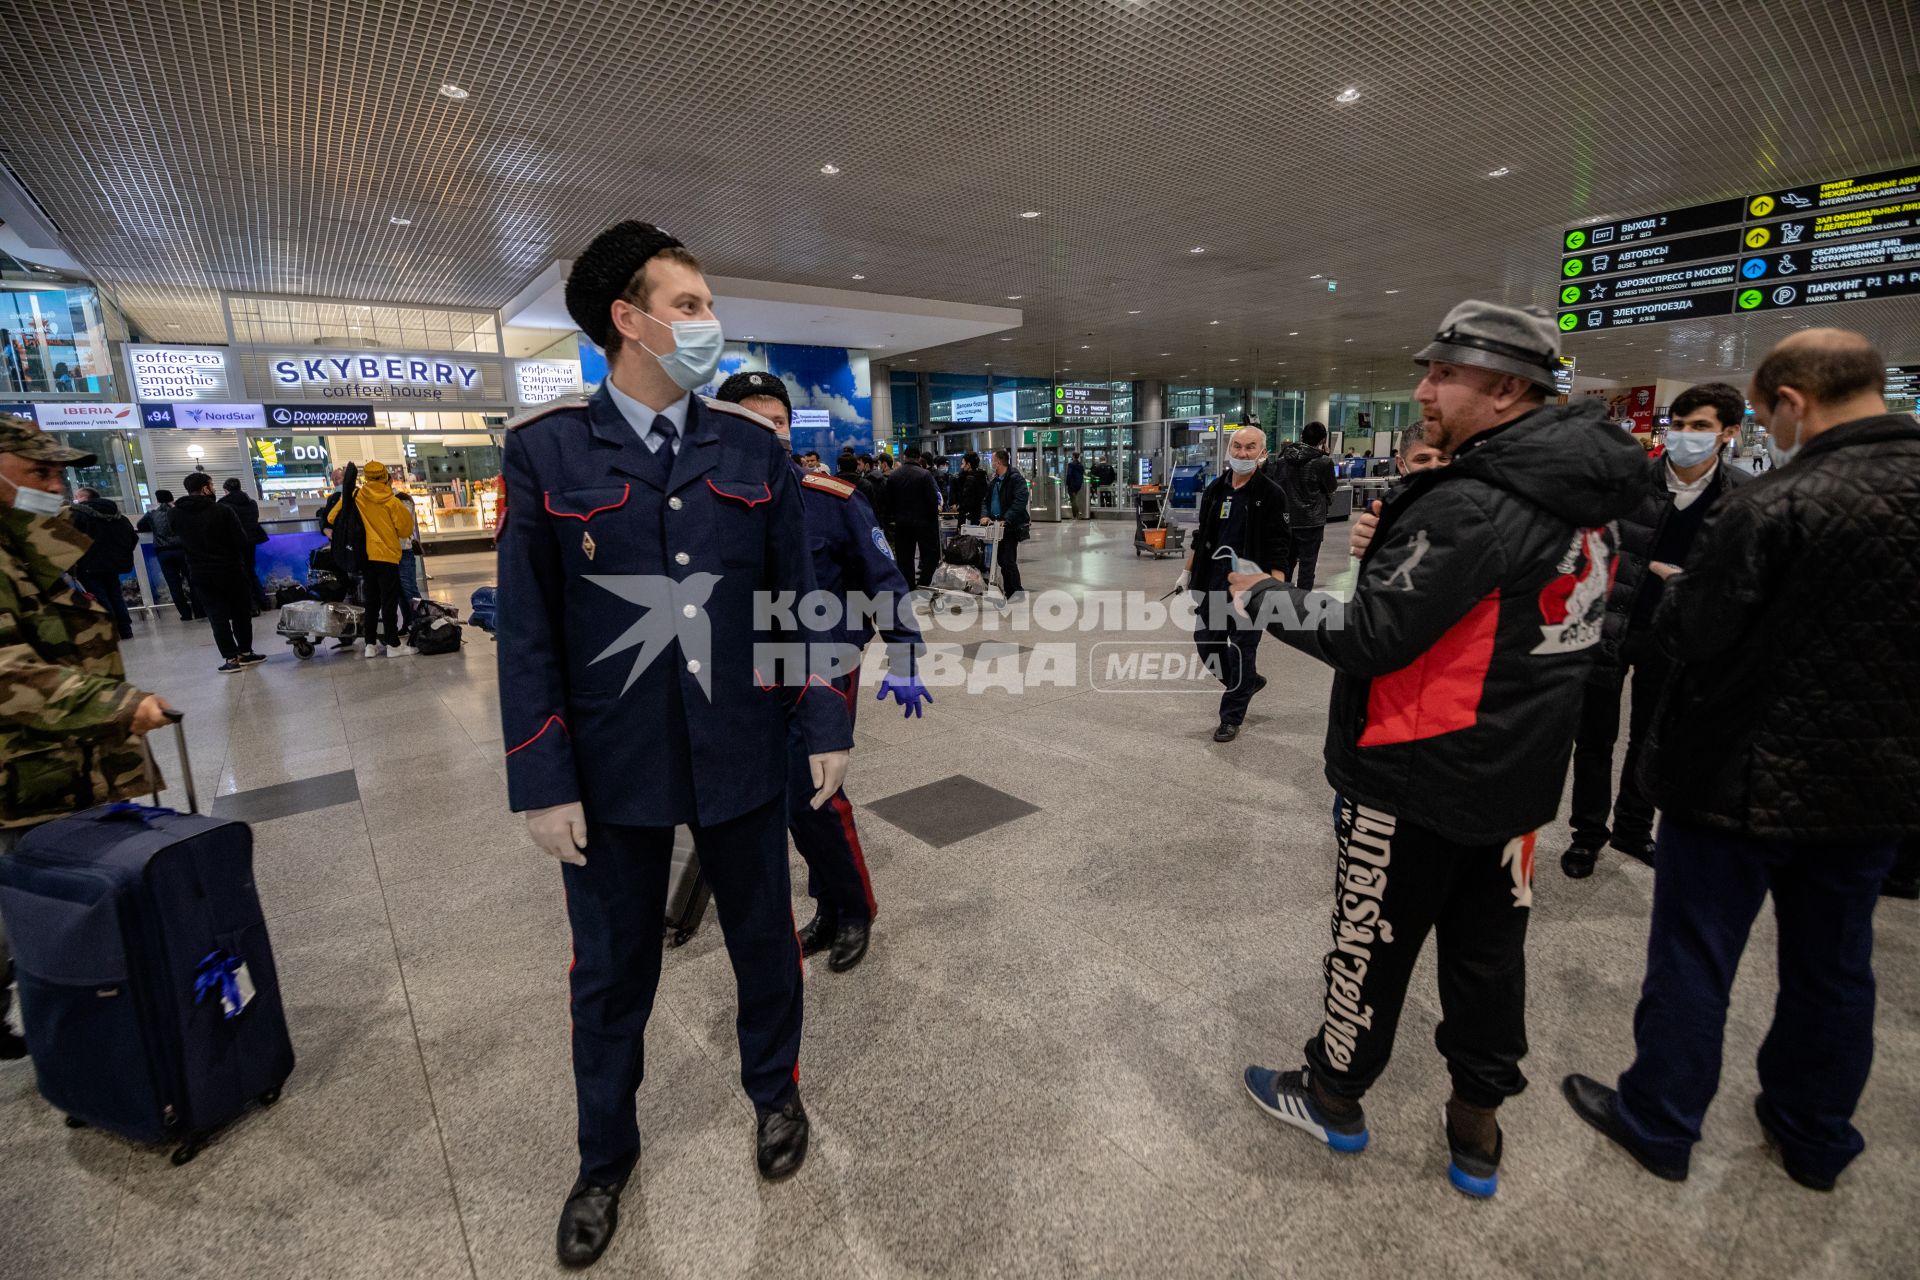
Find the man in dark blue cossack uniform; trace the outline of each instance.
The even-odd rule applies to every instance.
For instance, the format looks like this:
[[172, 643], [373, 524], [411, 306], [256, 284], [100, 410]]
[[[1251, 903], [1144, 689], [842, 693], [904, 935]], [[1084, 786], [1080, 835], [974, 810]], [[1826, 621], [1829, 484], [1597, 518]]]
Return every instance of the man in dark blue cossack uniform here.
[[831, 636], [806, 629], [773, 633], [755, 617], [756, 595], [813, 591], [798, 478], [778, 436], [754, 414], [689, 394], [715, 372], [723, 339], [699, 265], [675, 239], [651, 225], [628, 221], [603, 232], [576, 261], [565, 292], [569, 314], [608, 355], [609, 378], [592, 400], [542, 412], [509, 432], [503, 465], [508, 509], [499, 541], [498, 651], [510, 806], [526, 813], [535, 843], [561, 861], [575, 953], [570, 979], [581, 1170], [560, 1217], [556, 1251], [565, 1266], [595, 1262], [616, 1231], [619, 1196], [640, 1155], [634, 1100], [643, 1072], [643, 1039], [658, 980], [674, 827], [690, 826], [737, 978], [743, 1087], [756, 1106], [758, 1169], [769, 1179], [795, 1172], [807, 1152], [808, 1123], [798, 1092], [802, 968], [793, 926], [785, 842], [788, 722], [793, 716], [806, 740], [811, 804], [824, 805], [841, 787], [852, 739], [847, 704], [821, 681], [779, 677], [755, 651], [763, 643], [830, 645]]
[[[911, 589], [870, 506], [852, 482], [796, 469], [802, 489], [808, 539], [818, 588], [836, 597], [840, 608], [833, 638], [857, 656], [878, 632], [888, 646], [888, 666], [875, 698], [895, 697], [906, 716], [919, 716], [933, 697], [918, 677], [915, 661], [921, 635], [905, 608]], [[816, 915], [798, 934], [803, 954], [811, 955], [830, 947], [829, 969], [842, 973], [858, 964], [868, 949], [871, 924], [877, 908], [851, 805], [843, 790], [836, 791], [824, 807], [811, 806], [806, 741], [798, 720], [789, 727], [789, 831], [809, 870], [809, 891], [816, 901]], [[792, 408], [784, 381], [769, 372], [743, 371], [725, 380], [715, 398], [743, 406], [771, 422], [784, 439], [788, 434]], [[833, 684], [846, 698], [851, 719], [860, 676], [856, 668], [834, 677]], [[847, 599], [853, 591], [878, 600], [872, 616], [854, 614]]]

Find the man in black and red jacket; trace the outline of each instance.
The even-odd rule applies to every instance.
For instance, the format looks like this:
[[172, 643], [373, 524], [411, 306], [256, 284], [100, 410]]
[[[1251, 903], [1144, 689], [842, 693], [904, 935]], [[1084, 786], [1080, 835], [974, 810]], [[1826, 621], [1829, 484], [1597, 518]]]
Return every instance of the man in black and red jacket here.
[[[1672, 403], [1663, 456], [1647, 461], [1647, 484], [1637, 507], [1619, 521], [1620, 553], [1597, 659], [1586, 688], [1574, 748], [1571, 811], [1572, 841], [1561, 857], [1562, 872], [1574, 879], [1591, 875], [1603, 844], [1651, 866], [1654, 804], [1638, 781], [1638, 763], [1650, 722], [1672, 666], [1650, 641], [1650, 623], [1661, 596], [1663, 579], [1647, 570], [1649, 562], [1685, 565], [1695, 537], [1725, 495], [1752, 478], [1749, 474], [1720, 461], [1726, 447], [1736, 437], [1745, 414], [1745, 398], [1725, 382], [1687, 388]], [[1632, 685], [1627, 745], [1614, 800], [1613, 758], [1619, 730], [1621, 694], [1630, 672]]]
[[1494, 1194], [1502, 1144], [1495, 1108], [1525, 1087], [1524, 951], [1536, 830], [1556, 816], [1584, 682], [1600, 635], [1616, 542], [1610, 523], [1631, 509], [1644, 489], [1644, 454], [1627, 433], [1605, 423], [1598, 405], [1550, 406], [1560, 335], [1546, 312], [1471, 301], [1452, 309], [1437, 337], [1415, 357], [1428, 369], [1416, 392], [1433, 443], [1453, 457], [1450, 465], [1416, 474], [1386, 500], [1348, 603], [1248, 573], [1229, 580], [1245, 611], [1284, 641], [1335, 668], [1326, 750], [1327, 776], [1337, 792], [1338, 865], [1321, 1025], [1306, 1046], [1303, 1070], [1247, 1069], [1246, 1087], [1263, 1109], [1342, 1151], [1361, 1151], [1368, 1137], [1360, 1100], [1386, 1066], [1413, 967], [1428, 932], [1437, 933], [1441, 1024], [1435, 1036], [1454, 1083], [1445, 1114], [1452, 1185], [1475, 1197]]

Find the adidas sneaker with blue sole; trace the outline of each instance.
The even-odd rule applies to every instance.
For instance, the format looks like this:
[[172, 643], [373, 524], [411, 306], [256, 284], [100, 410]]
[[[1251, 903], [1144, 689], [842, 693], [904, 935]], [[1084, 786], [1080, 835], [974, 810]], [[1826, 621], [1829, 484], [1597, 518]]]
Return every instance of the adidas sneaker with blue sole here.
[[1343, 1120], [1332, 1117], [1313, 1101], [1305, 1069], [1282, 1073], [1258, 1066], [1248, 1066], [1243, 1077], [1249, 1095], [1268, 1114], [1319, 1139], [1334, 1151], [1345, 1154], [1357, 1154], [1364, 1150], [1370, 1140], [1363, 1113], [1357, 1112], [1352, 1118]]

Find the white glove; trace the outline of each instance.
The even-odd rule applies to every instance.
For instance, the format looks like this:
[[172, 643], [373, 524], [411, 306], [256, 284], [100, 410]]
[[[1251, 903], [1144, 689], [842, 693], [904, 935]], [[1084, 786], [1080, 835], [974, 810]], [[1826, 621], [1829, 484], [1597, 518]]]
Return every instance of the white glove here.
[[587, 844], [587, 826], [582, 805], [578, 801], [530, 811], [527, 815], [528, 830], [535, 843], [547, 854], [561, 861], [580, 866], [586, 865], [586, 859], [579, 851]]
[[817, 810], [822, 807], [843, 784], [849, 766], [850, 752], [843, 750], [809, 755], [811, 779], [816, 791], [810, 802], [810, 808]]
[[1368, 511], [1356, 517], [1350, 531], [1350, 555], [1358, 559], [1368, 548], [1379, 522], [1379, 515], [1383, 504], [1377, 500], [1371, 503]]
[[1192, 575], [1190, 569], [1182, 569], [1176, 580], [1175, 590], [1179, 591], [1188, 590], [1192, 579]]

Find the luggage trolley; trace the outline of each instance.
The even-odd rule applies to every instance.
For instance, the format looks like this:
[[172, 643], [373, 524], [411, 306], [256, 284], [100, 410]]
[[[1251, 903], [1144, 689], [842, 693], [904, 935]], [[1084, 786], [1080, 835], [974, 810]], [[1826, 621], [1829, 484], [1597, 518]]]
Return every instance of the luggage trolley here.
[[1133, 542], [1137, 557], [1144, 554], [1157, 559], [1185, 554], [1185, 528], [1168, 522], [1166, 497], [1159, 485], [1141, 485], [1136, 490], [1136, 524]]
[[338, 639], [356, 636], [361, 632], [363, 611], [361, 607], [339, 602], [308, 600], [291, 602], [281, 607], [275, 633], [285, 637], [301, 660], [310, 659], [322, 639]]
[[[962, 597], [981, 599], [1005, 609], [1006, 599], [998, 565], [997, 547], [1007, 531], [1004, 520], [984, 525], [961, 526], [955, 536], [968, 535], [981, 541], [985, 567], [968, 564], [953, 564], [946, 559], [944, 545], [941, 563], [932, 577], [930, 607], [941, 608], [943, 599]], [[957, 613], [960, 608], [957, 602], [950, 605]], [[997, 590], [998, 600], [992, 599]]]

